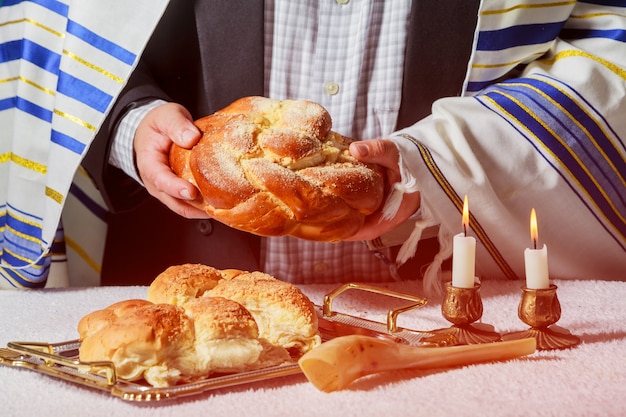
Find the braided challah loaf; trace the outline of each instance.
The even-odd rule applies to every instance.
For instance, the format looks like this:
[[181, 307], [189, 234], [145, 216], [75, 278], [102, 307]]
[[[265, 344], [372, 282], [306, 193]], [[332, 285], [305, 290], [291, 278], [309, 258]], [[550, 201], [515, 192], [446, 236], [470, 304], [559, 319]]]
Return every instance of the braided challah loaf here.
[[214, 218], [232, 227], [263, 236], [289, 235], [304, 239], [320, 241], [338, 241], [354, 235], [362, 225], [365, 217], [376, 211], [382, 202], [384, 187], [383, 171], [379, 167], [366, 165], [353, 158], [348, 151], [349, 140], [331, 130], [331, 117], [323, 107], [314, 102], [289, 100], [280, 101], [262, 97], [246, 97], [211, 115], [195, 121], [202, 134], [200, 141], [190, 151], [173, 145], [170, 154], [170, 165], [175, 173], [198, 187], [203, 197], [202, 208]]

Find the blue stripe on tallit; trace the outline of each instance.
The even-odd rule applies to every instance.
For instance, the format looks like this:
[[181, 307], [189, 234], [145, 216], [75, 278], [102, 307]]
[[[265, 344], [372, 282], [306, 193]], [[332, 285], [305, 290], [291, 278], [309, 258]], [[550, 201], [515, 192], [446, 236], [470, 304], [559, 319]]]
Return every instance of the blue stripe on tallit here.
[[43, 221], [40, 217], [32, 215], [18, 209], [11, 204], [7, 204], [1, 207], [3, 210], [0, 216], [0, 224], [5, 227], [8, 226], [22, 233], [26, 233], [37, 241], [37, 245], [41, 243], [41, 225]]
[[94, 215], [103, 222], [107, 223], [107, 211], [101, 207], [98, 203], [91, 198], [81, 189], [76, 185], [72, 182], [70, 189], [70, 194], [74, 195], [81, 203], [84, 206]]
[[[65, 4], [55, 0], [30, 0], [30, 2], [41, 5], [41, 6], [46, 8], [60, 15], [67, 16], [69, 6]], [[12, 6], [23, 2], [27, 0], [4, 0], [3, 6]]]
[[78, 101], [83, 103], [99, 112], [104, 113], [113, 99], [112, 96], [86, 82], [79, 79], [67, 73], [59, 71], [60, 59], [60, 55], [52, 51], [26, 39], [24, 39], [0, 44], [0, 63], [7, 62], [14, 60], [22, 59], [42, 68], [51, 73], [59, 76], [57, 91]]
[[[545, 153], [546, 148], [560, 164], [559, 173], [584, 202], [583, 193], [592, 203], [592, 211], [596, 217], [601, 217], [612, 227], [610, 232], [621, 246], [626, 248], [626, 222], [623, 218], [626, 214], [626, 187], [624, 177], [626, 173], [626, 162], [620, 153], [616, 140], [610, 137], [616, 133], [601, 123], [602, 119], [588, 103], [583, 107], [583, 100], [575, 93], [566, 93], [566, 89], [555, 80], [544, 77], [512, 80], [494, 85], [475, 98], [492, 110], [486, 98], [491, 99], [500, 108], [496, 112], [506, 119], [512, 125], [552, 164]], [[548, 130], [547, 126], [553, 126], [553, 131]], [[583, 127], [576, 126], [575, 120]]]
[[57, 74], [61, 59], [60, 55], [38, 44], [27, 39], [20, 39], [0, 44], [0, 63], [3, 63], [15, 60], [22, 59], [31, 63], [51, 73]]
[[4, 244], [5, 252], [2, 260], [7, 260], [6, 256], [11, 256], [6, 249], [10, 250], [14, 253], [19, 254], [22, 259], [12, 256], [13, 261], [9, 264], [13, 266], [20, 266], [31, 265], [41, 254], [41, 245], [26, 239], [22, 239], [18, 236], [9, 232], [5, 235]]
[[565, 22], [555, 22], [557, 23], [534, 24], [518, 25], [496, 30], [486, 30], [479, 33], [476, 49], [480, 51], [498, 51], [514, 47], [526, 45], [535, 45], [553, 41], [557, 37]]
[[[46, 283], [51, 261], [51, 257], [46, 257], [41, 260], [46, 262], [38, 268], [29, 267], [29, 268], [13, 270], [14, 269], [4, 268], [0, 267], [0, 276], [13, 286], [21, 288], [44, 288]], [[10, 259], [7, 253], [3, 253], [3, 258]]]
[[[8, 215], [5, 209], [0, 217], [0, 223], [3, 227], [2, 242], [3, 251], [2, 256], [3, 264], [12, 266], [10, 268], [4, 268], [0, 266], [0, 276], [12, 286], [17, 287], [39, 288], [45, 285], [51, 259], [47, 257], [41, 257], [41, 225], [36, 223], [42, 219], [34, 218], [9, 205], [2, 207], [32, 220], [32, 224], [21, 220], [15, 216]], [[12, 270], [13, 267], [24, 268]], [[28, 234], [29, 238], [21, 237]]]
[[26, 113], [33, 115], [33, 116], [50, 123], [52, 119], [52, 111], [37, 105], [27, 100], [20, 97], [13, 97], [0, 100], [0, 111], [9, 109], [16, 108]]
[[75, 139], [61, 132], [52, 129], [51, 136], [51, 141], [77, 154], [82, 154], [86, 146], [86, 145]]
[[471, 81], [467, 83], [466, 91], [470, 93], [474, 93], [479, 92], [485, 88], [493, 84], [494, 80], [488, 80], [484, 81]]
[[[68, 20], [66, 29], [67, 33], [71, 34], [84, 41], [93, 47], [111, 56], [128, 65], [133, 65], [136, 59], [136, 55], [130, 51], [99, 35], [82, 25], [72, 20]], [[33, 0], [32, 2], [40, 5], [62, 16], [67, 17], [69, 9], [67, 5], [54, 0]], [[5, 0], [4, 6], [10, 6], [21, 3], [21, 0]]]
[[[6, 226], [17, 232], [18, 236], [24, 234], [32, 237], [32, 240], [21, 239], [25, 242], [20, 244], [16, 239], [13, 243], [25, 251], [38, 255], [40, 253], [41, 245], [41, 227], [28, 224], [20, 221], [9, 215], [6, 220]], [[13, 236], [13, 232], [9, 233], [5, 229], [5, 238], [10, 239], [6, 236]]]
[[[582, 161], [583, 165], [593, 171], [594, 177], [603, 178], [606, 182], [607, 188], [604, 190], [613, 190], [613, 198], [621, 200], [623, 206], [626, 198], [622, 193], [624, 189], [620, 188], [624, 183], [623, 175], [626, 175], [626, 161], [623, 160], [616, 147], [602, 130], [596, 121], [575, 102], [554, 86], [542, 81], [528, 78], [525, 82], [527, 86], [515, 87], [515, 80], [500, 84], [501, 90], [513, 95], [519, 93], [537, 105], [534, 110], [541, 120], [553, 120], [553, 124], [549, 122], [547, 124], [555, 129], [558, 134]], [[563, 108], [557, 110], [563, 112], [564, 116], [554, 113], [554, 105], [545, 103], [546, 98], [538, 95], [537, 90], [545, 93]], [[551, 150], [555, 147], [554, 138], [548, 134], [547, 138], [553, 141], [548, 144]], [[565, 150], [560, 154], [571, 159], [572, 155]], [[583, 128], [576, 125], [567, 114], [580, 123]], [[604, 169], [615, 166], [615, 170]], [[532, 91], [531, 86], [538, 89]]]
[[133, 65], [136, 58], [136, 55], [124, 48], [100, 36], [81, 25], [71, 20], [68, 21], [67, 32], [83, 40], [92, 46], [112, 56], [128, 65]]
[[570, 41], [574, 40], [594, 38], [603, 38], [610, 39], [622, 42], [626, 42], [626, 31], [621, 29], [591, 30], [593, 29], [563, 29], [559, 35], [560, 38]]
[[600, 5], [615, 7], [626, 7], [626, 0], [584, 0], [578, 2], [582, 3], [586, 3]]
[[63, 94], [96, 110], [102, 113], [106, 111], [113, 98], [112, 96], [84, 81], [62, 71], [59, 75], [59, 79], [57, 89], [58, 93]]

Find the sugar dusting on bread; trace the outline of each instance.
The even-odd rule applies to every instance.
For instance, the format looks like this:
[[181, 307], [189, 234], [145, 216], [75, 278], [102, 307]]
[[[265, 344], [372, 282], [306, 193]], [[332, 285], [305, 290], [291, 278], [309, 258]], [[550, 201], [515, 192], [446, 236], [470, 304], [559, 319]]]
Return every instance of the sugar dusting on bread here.
[[[317, 103], [304, 100], [277, 100], [261, 97], [243, 97], [220, 111], [195, 121], [203, 136], [193, 149], [189, 150], [173, 145], [170, 154], [170, 165], [176, 174], [189, 180], [199, 188], [204, 200], [203, 209], [214, 218], [232, 227], [263, 236], [276, 236], [287, 235], [309, 240], [324, 241], [337, 241], [346, 239], [357, 232], [366, 217], [376, 211], [382, 203], [384, 188], [383, 170], [379, 167], [360, 163], [348, 153], [350, 140], [331, 130], [333, 121], [327, 111]], [[331, 199], [348, 207], [340, 217], [326, 206]], [[329, 213], [327, 218], [319, 215], [309, 216], [301, 210], [310, 210], [317, 213], [325, 211]], [[324, 170], [325, 181], [316, 181], [315, 170]], [[267, 227], [258, 221], [259, 217], [266, 219]], [[258, 167], [262, 167], [267, 173], [259, 172]], [[249, 203], [263, 201], [264, 205]], [[328, 168], [335, 167], [341, 168], [336, 171]], [[335, 187], [338, 182], [344, 186]]]

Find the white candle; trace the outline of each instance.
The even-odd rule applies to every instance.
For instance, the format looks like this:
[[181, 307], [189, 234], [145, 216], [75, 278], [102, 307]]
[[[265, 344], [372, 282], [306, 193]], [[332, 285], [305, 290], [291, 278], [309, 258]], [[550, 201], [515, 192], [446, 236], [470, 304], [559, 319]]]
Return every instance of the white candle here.
[[542, 249], [537, 249], [538, 232], [536, 214], [534, 207], [531, 212], [530, 222], [531, 238], [533, 242], [534, 248], [527, 248], [524, 253], [525, 261], [526, 287], [530, 289], [546, 289], [550, 287], [548, 268], [547, 247], [544, 243]]
[[466, 236], [466, 231], [469, 224], [469, 213], [467, 196], [465, 195], [463, 211], [463, 222], [464, 232], [454, 236], [453, 241], [452, 276], [452, 286], [459, 288], [473, 288], [475, 279], [475, 257], [476, 241], [474, 237]]

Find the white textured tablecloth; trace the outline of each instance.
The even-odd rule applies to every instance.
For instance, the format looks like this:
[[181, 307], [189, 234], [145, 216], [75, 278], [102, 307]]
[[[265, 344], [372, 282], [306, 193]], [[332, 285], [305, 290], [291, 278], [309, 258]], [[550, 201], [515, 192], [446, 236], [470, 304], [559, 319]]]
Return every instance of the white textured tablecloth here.
[[[444, 416], [626, 416], [626, 282], [556, 281], [563, 314], [558, 324], [581, 338], [583, 343], [572, 349], [539, 352], [517, 360], [430, 371], [407, 370], [362, 378], [346, 390], [328, 394], [319, 391], [300, 374], [263, 382], [212, 391], [195, 396], [150, 403], [129, 402], [102, 392], [82, 387], [28, 370], [0, 365], [0, 417], [45, 415], [49, 417], [95, 416], [232, 416]], [[86, 313], [124, 299], [146, 297], [147, 287], [100, 287], [20, 291], [0, 291], [0, 348], [10, 341], [34, 341], [59, 342], [77, 338], [76, 323]], [[498, 332], [505, 333], [526, 328], [516, 315], [521, 293], [519, 282], [484, 282], [481, 291], [484, 307], [483, 322], [494, 326]], [[357, 316], [383, 321], [387, 310], [400, 304], [388, 297], [357, 291], [348, 291], [334, 300], [333, 309]], [[425, 308], [400, 315], [398, 326], [415, 329], [428, 330], [449, 326], [440, 311], [440, 300], [433, 300]], [[321, 304], [324, 295], [335, 286], [302, 286], [303, 291], [317, 304]], [[420, 294], [421, 282], [390, 285], [392, 289], [414, 294]]]

